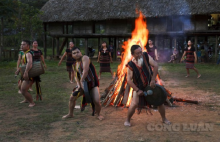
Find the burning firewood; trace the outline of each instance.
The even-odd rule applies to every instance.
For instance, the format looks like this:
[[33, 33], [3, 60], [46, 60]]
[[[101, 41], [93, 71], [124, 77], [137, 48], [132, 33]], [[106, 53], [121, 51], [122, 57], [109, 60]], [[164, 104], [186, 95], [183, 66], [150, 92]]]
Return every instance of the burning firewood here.
[[[128, 108], [131, 102], [133, 93], [133, 89], [127, 84], [126, 75], [127, 70], [126, 68], [126, 64], [130, 61], [132, 57], [130, 51], [131, 46], [135, 44], [140, 44], [144, 46], [141, 46], [143, 51], [147, 51], [144, 47], [147, 43], [149, 31], [148, 32], [145, 18], [141, 12], [140, 11], [140, 15], [135, 21], [135, 28], [132, 33], [132, 37], [123, 43], [122, 47], [124, 50], [122, 54], [123, 54], [121, 61], [121, 63], [118, 67], [117, 73], [116, 76], [109, 86], [107, 87], [102, 95], [102, 97], [101, 104], [105, 106], [106, 107], [110, 105], [117, 106], [123, 105]], [[173, 99], [172, 94], [169, 90], [165, 89], [167, 93], [167, 97], [166, 101], [169, 106], [173, 106], [172, 105], [174, 98]], [[163, 86], [163, 82], [160, 78], [158, 74], [157, 76], [157, 84]], [[190, 100], [178, 99], [176, 98], [177, 101], [180, 100], [187, 102], [195, 102]]]
[[198, 104], [198, 101], [190, 100], [188, 100], [180, 98], [173, 97], [173, 100], [179, 102], [185, 102], [189, 103]]

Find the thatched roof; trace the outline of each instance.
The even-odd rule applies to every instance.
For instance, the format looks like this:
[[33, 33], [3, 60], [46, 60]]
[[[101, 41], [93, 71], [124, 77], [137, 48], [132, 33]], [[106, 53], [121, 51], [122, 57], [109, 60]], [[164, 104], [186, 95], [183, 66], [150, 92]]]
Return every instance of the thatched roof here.
[[174, 15], [190, 15], [205, 14], [220, 13], [220, 0], [49, 0], [42, 8], [43, 14], [40, 18], [45, 22], [55, 22], [60, 21], [58, 22], [69, 21], [87, 21], [96, 20], [117, 19], [134, 18], [138, 16], [135, 11], [137, 6], [143, 13], [147, 17], [167, 16]]

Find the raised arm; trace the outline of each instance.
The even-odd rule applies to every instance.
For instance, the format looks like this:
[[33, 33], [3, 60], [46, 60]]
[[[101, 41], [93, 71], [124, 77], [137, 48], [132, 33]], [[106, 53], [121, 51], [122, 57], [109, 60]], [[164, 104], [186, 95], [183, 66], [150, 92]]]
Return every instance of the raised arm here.
[[65, 52], [61, 58], [61, 59], [58, 64], [59, 67], [62, 62], [64, 58], [67, 54], [67, 52]]

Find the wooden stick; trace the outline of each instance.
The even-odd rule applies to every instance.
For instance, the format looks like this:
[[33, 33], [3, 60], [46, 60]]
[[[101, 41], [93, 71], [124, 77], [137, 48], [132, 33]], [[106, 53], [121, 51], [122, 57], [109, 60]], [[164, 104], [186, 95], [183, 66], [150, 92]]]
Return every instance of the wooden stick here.
[[117, 79], [117, 77], [114, 78], [114, 79], [110, 84], [104, 91], [101, 95], [101, 98], [105, 98], [106, 97], [108, 93], [114, 85], [116, 83]]
[[183, 102], [191, 103], [198, 104], [198, 101], [191, 100], [187, 100], [180, 98], [175, 98], [174, 96], [174, 99], [173, 97], [174, 101]]
[[124, 78], [122, 84], [118, 93], [116, 97], [115, 96], [114, 106], [117, 106], [120, 100], [123, 95], [123, 93], [125, 89], [124, 89], [126, 81], [126, 75], [125, 73]]
[[123, 75], [120, 77], [119, 77], [118, 81], [117, 81], [115, 86], [113, 90], [112, 89], [113, 92], [110, 96], [109, 94], [109, 98], [105, 106], [106, 107], [113, 101], [114, 97], [115, 90], [118, 86], [119, 85], [120, 85], [122, 80], [121, 77], [125, 76]]

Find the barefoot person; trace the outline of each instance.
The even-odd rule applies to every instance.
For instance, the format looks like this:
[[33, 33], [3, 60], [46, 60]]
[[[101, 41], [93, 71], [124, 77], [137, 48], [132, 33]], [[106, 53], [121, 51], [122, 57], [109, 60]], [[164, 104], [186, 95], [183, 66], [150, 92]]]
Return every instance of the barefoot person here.
[[102, 71], [103, 72], [110, 72], [112, 76], [113, 79], [113, 74], [110, 67], [110, 61], [112, 64], [112, 58], [110, 49], [107, 48], [107, 46], [106, 42], [103, 42], [102, 45], [101, 49], [99, 50], [98, 61], [96, 61], [100, 63], [99, 80], [101, 76]]
[[[20, 51], [18, 55], [17, 66], [17, 70], [19, 70], [20, 65], [24, 65], [23, 60], [22, 62], [22, 57], [24, 54], [24, 53], [20, 47]], [[18, 82], [18, 90], [19, 88], [18, 93], [21, 94], [21, 89], [22, 79], [20, 78]], [[29, 89], [29, 91], [33, 91], [32, 88], [32, 84]], [[15, 72], [18, 74], [15, 74], [16, 78], [17, 76], [19, 73], [20, 72]]]
[[[131, 48], [131, 53], [133, 57], [131, 61], [127, 63], [127, 81], [129, 85], [133, 88], [133, 98], [130, 106], [128, 112], [126, 120], [124, 123], [125, 126], [131, 126], [130, 122], [131, 118], [135, 112], [136, 107], [142, 107], [146, 106], [146, 102], [145, 100], [143, 91], [145, 87], [149, 85], [153, 88], [156, 86], [155, 82], [156, 76], [158, 72], [158, 66], [151, 56], [147, 56], [149, 55], [145, 52], [142, 52], [142, 48], [138, 45], [133, 45]], [[158, 110], [162, 118], [163, 123], [170, 124], [170, 121], [167, 120], [165, 116], [165, 109], [164, 105], [160, 105], [162, 106], [158, 106]], [[150, 66], [154, 66], [154, 70], [152, 71]]]
[[[33, 62], [42, 62], [44, 66], [45, 70], [46, 69], [46, 65], [42, 51], [39, 49], [38, 48], [38, 43], [37, 41], [33, 41], [32, 45], [33, 47], [31, 50], [31, 51], [33, 54]], [[40, 97], [40, 100], [42, 100], [41, 91], [40, 83], [41, 81], [40, 76], [35, 76], [37, 77], [33, 77], [33, 82], [31, 83], [34, 83], [35, 81], [36, 85], [36, 90], [37, 92], [36, 99], [37, 101]]]
[[[22, 94], [25, 98], [25, 100], [19, 103], [29, 103], [29, 107], [31, 107], [35, 106], [35, 102], [34, 104], [31, 94], [28, 91], [29, 88], [31, 84], [32, 79], [30, 77], [29, 79], [28, 73], [29, 71], [32, 67], [32, 60], [33, 56], [31, 51], [30, 50], [30, 41], [26, 40], [24, 40], [21, 42], [21, 46], [23, 53], [24, 51], [24, 54], [22, 58], [22, 62], [23, 61], [25, 65], [26, 63], [26, 68], [24, 73], [22, 77], [21, 92]], [[18, 74], [19, 70], [18, 71], [17, 69], [16, 74]]]
[[67, 49], [66, 50], [58, 64], [59, 67], [62, 62], [65, 56], [67, 56], [66, 64], [66, 68], [69, 74], [70, 83], [73, 83], [74, 73], [72, 66], [73, 65], [75, 64], [75, 60], [76, 59], [72, 58], [71, 50], [74, 46], [74, 43], [73, 42], [69, 42], [69, 48]]
[[72, 51], [72, 55], [75, 60], [76, 60], [76, 64], [74, 65], [75, 75], [75, 79], [77, 83], [78, 87], [76, 91], [70, 96], [69, 107], [69, 113], [61, 118], [69, 118], [73, 117], [73, 112], [76, 102], [77, 98], [84, 94], [84, 90], [83, 81], [85, 81], [87, 82], [89, 91], [92, 99], [95, 106], [95, 111], [98, 116], [98, 119], [102, 120], [104, 118], [100, 115], [101, 107], [100, 103], [99, 86], [99, 82], [94, 65], [93, 65], [88, 56], [84, 55], [84, 57], [81, 52], [77, 47], [73, 47]]
[[185, 50], [181, 59], [181, 61], [183, 61], [185, 56], [186, 56], [186, 65], [187, 75], [184, 77], [189, 77], [190, 74], [189, 69], [193, 69], [197, 74], [197, 78], [200, 78], [201, 77], [201, 73], [200, 75], [198, 71], [194, 66], [194, 63], [197, 63], [197, 57], [194, 46], [193, 47], [192, 43], [190, 39], [188, 42], [188, 45]]
[[[22, 57], [24, 53], [20, 47], [20, 51], [18, 55], [17, 66], [17, 70], [15, 71], [18, 71], [20, 66], [20, 65], [24, 65], [24, 63], [22, 61]], [[19, 79], [18, 84], [18, 90], [19, 88], [18, 93], [21, 94], [21, 87], [22, 81], [23, 80]], [[15, 72], [18, 74], [15, 74], [16, 78], [17, 76], [19, 73], [20, 72]]]

